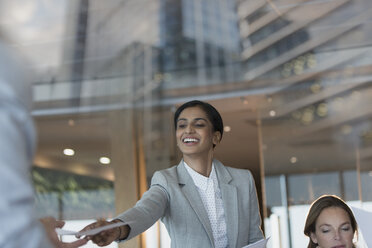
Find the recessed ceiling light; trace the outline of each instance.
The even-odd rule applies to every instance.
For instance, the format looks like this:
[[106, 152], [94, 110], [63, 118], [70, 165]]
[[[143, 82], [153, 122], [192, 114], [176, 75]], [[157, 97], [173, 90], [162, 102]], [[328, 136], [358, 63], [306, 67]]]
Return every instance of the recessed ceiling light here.
[[75, 152], [73, 149], [67, 148], [63, 150], [63, 154], [67, 156], [72, 156], [76, 153]]
[[100, 157], [99, 161], [100, 161], [101, 164], [106, 164], [104, 165], [110, 164], [111, 161], [110, 158], [106, 157]]
[[272, 109], [269, 113], [270, 116], [272, 117], [276, 116], [276, 112], [273, 110]]
[[297, 158], [295, 157], [291, 157], [290, 160], [291, 164], [292, 162], [293, 164], [297, 162]]
[[314, 93], [319, 93], [321, 89], [321, 85], [319, 83], [315, 83], [310, 86], [310, 90]]
[[229, 126], [224, 126], [224, 131], [226, 132], [230, 132], [231, 131], [231, 127]]

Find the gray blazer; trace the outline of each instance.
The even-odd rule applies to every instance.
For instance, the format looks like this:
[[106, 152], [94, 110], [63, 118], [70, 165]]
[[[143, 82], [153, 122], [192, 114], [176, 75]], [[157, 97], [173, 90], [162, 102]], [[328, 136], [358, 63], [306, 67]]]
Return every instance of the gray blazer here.
[[[130, 239], [146, 230], [151, 226], [160, 218], [165, 225], [171, 238], [171, 247], [176, 248], [214, 247], [214, 243], [212, 231], [208, 217], [196, 187], [192, 179], [181, 161], [178, 166], [174, 166], [170, 168], [156, 172], [153, 177], [150, 189], [143, 194], [142, 198], [138, 201], [134, 207], [126, 211], [117, 217], [130, 225], [131, 230], [127, 239]], [[248, 170], [225, 167], [219, 160], [214, 160], [214, 163], [223, 201], [227, 228], [228, 243], [230, 248], [236, 247], [239, 248], [243, 246], [259, 240], [263, 238], [263, 234], [260, 228], [261, 223], [255, 186], [253, 178], [251, 174]]]

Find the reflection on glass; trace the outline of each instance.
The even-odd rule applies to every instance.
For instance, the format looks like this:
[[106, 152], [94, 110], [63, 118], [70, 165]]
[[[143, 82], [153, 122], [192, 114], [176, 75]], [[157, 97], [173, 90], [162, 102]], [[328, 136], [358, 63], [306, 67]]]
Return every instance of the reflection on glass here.
[[93, 177], [84, 176], [53, 170], [33, 167], [32, 174], [36, 196], [36, 207], [39, 217], [49, 215], [59, 219], [68, 220], [84, 220], [89, 219], [93, 216], [99, 216], [103, 218], [110, 218], [114, 217], [115, 211], [115, 203], [113, 186], [113, 182]]
[[[310, 203], [321, 194], [336, 194], [350, 202], [371, 208], [371, 171], [372, 145], [371, 76], [372, 4], [371, 0], [305, 1], [236, 1], [142, 0], [130, 1], [70, 0], [54, 2], [46, 1], [6, 0], [1, 3], [0, 28], [31, 63], [34, 100], [33, 113], [39, 134], [39, 146], [34, 163], [36, 167], [33, 172], [39, 212], [70, 219], [113, 217], [115, 206], [124, 207], [126, 201], [134, 203], [149, 183], [154, 171], [168, 167], [178, 162], [179, 156], [174, 144], [172, 115], [176, 105], [194, 98], [213, 102], [224, 114], [224, 119], [231, 129], [224, 136], [226, 146], [217, 149], [216, 154], [228, 164], [251, 169], [258, 185], [262, 185], [263, 215], [266, 235], [271, 236], [270, 247], [304, 247], [301, 223]], [[119, 199], [114, 196], [113, 185], [123, 188], [123, 182], [131, 182]], [[65, 147], [73, 147], [76, 155], [68, 157], [62, 154]], [[110, 158], [110, 163], [103, 167], [98, 160], [102, 157]]]

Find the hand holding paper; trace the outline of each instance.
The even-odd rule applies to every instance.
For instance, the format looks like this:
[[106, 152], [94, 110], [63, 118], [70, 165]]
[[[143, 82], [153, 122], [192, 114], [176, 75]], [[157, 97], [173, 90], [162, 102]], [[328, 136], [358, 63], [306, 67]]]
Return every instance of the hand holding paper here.
[[104, 226], [99, 227], [84, 231], [75, 231], [65, 230], [60, 228], [56, 228], [56, 231], [58, 235], [67, 235], [84, 236], [88, 236], [97, 234], [103, 231], [107, 230], [117, 227], [119, 227], [127, 224], [123, 222], [116, 222], [118, 223], [111, 224]]
[[45, 217], [40, 219], [40, 221], [43, 225], [47, 235], [50, 240], [55, 247], [62, 248], [76, 248], [81, 246], [87, 243], [87, 240], [83, 239], [78, 240], [68, 243], [64, 242], [59, 239], [58, 234], [56, 230], [61, 228], [65, 225], [64, 221], [57, 220], [52, 217]]
[[60, 235], [75, 235], [77, 238], [84, 237], [85, 240], [90, 240], [99, 246], [106, 246], [110, 244], [114, 241], [120, 239], [125, 239], [128, 235], [130, 229], [128, 223], [125, 223], [118, 219], [114, 219], [113, 221], [108, 221], [101, 219], [88, 225], [78, 232], [74, 231], [60, 229], [56, 229], [56, 232]]

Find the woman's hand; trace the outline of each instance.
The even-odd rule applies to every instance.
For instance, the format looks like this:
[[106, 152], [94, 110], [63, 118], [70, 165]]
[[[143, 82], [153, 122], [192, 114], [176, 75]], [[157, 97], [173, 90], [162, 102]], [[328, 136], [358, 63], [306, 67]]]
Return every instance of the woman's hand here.
[[56, 220], [52, 217], [44, 217], [46, 218], [41, 218], [40, 221], [43, 225], [46, 232], [49, 238], [53, 245], [57, 248], [76, 248], [81, 246], [87, 243], [87, 240], [82, 239], [69, 243], [62, 242], [58, 237], [57, 233], [55, 232], [55, 228], [61, 228], [65, 225], [64, 221]]
[[[99, 246], [106, 246], [112, 243], [113, 241], [121, 239], [125, 239], [128, 235], [129, 231], [129, 227], [126, 225], [118, 227], [117, 227], [107, 230], [106, 230], [94, 235], [89, 235], [85, 237], [85, 239], [90, 240]], [[111, 224], [116, 223], [121, 221], [117, 219], [116, 219], [110, 222], [103, 219], [99, 219], [98, 221], [91, 224], [82, 229], [81, 231], [85, 231], [93, 229]]]

